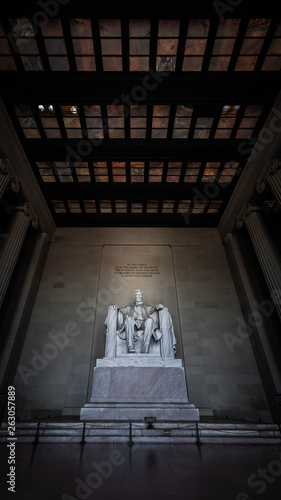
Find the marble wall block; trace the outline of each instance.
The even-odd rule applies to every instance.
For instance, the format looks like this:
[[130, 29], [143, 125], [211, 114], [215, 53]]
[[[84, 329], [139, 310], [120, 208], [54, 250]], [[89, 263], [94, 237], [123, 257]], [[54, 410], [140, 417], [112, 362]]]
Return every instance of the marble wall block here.
[[[36, 415], [79, 415], [80, 409], [91, 397], [92, 373], [98, 358], [103, 358], [105, 345], [104, 322], [109, 303], [116, 303], [122, 306], [131, 303], [133, 290], [140, 287], [143, 291], [145, 302], [154, 304], [160, 302], [167, 306], [172, 317], [177, 338], [177, 357], [182, 359], [186, 375], [189, 399], [196, 407], [208, 409], [217, 417], [263, 419], [270, 420], [270, 415], [258, 369], [249, 338], [243, 339], [243, 344], [230, 352], [224, 338], [225, 331], [237, 336], [238, 322], [242, 315], [231, 274], [220, 238], [216, 229], [191, 228], [57, 228], [46, 262], [14, 382], [17, 393], [18, 418], [32, 418]], [[129, 264], [145, 264], [159, 267], [160, 273], [149, 277], [122, 277], [112, 273], [112, 269]]]

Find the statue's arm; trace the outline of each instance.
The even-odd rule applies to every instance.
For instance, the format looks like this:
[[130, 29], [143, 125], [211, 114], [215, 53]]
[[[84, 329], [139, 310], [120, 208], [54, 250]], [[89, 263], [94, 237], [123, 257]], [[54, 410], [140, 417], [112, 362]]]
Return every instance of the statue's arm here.
[[119, 308], [119, 310], [123, 313], [121, 314], [128, 315], [130, 308], [131, 307], [127, 306], [123, 308]]
[[119, 308], [118, 306], [117, 317], [117, 335], [124, 340], [127, 337], [125, 336], [124, 335], [125, 321], [130, 309], [130, 307], [128, 306], [124, 308]]
[[162, 304], [157, 304], [154, 309], [154, 311], [162, 310], [164, 307]]
[[109, 306], [110, 311], [111, 310], [115, 310], [119, 309], [119, 306], [117, 304], [113, 304]]
[[157, 304], [156, 306], [149, 306], [149, 314], [151, 314], [155, 312], [164, 308], [165, 307], [161, 304]]

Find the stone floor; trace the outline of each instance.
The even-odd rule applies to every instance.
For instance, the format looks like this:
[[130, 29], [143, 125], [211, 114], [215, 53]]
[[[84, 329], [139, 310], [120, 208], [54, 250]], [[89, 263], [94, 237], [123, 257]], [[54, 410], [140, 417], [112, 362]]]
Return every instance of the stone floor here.
[[281, 482], [281, 447], [277, 445], [233, 445], [205, 444], [201, 446], [190, 444], [167, 445], [163, 444], [135, 444], [131, 446], [124, 444], [87, 444], [83, 447], [77, 444], [39, 444], [35, 446], [17, 443], [16, 448], [16, 491], [14, 495], [7, 491], [8, 453], [6, 445], [1, 445], [0, 465], [1, 469], [0, 499], [31, 500], [204, 500], [250, 500], [258, 498], [262, 500], [280, 500]]

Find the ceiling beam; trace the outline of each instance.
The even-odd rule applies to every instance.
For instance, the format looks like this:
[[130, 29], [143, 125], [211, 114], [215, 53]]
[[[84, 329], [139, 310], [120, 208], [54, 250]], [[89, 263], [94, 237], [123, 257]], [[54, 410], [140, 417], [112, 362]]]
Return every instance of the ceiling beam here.
[[232, 192], [235, 180], [231, 183], [226, 184], [214, 183], [206, 183], [199, 186], [189, 183], [178, 184], [174, 183], [158, 184], [141, 184], [137, 183], [128, 185], [121, 183], [116, 184], [100, 183], [95, 184], [89, 183], [85, 183], [75, 184], [71, 183], [63, 184], [51, 184], [47, 183], [42, 186], [42, 190], [47, 198], [55, 200], [64, 199], [68, 200], [75, 199], [113, 199], [118, 200], [123, 199], [135, 201], [136, 200], [142, 201], [149, 200], [188, 200], [195, 199], [209, 202], [213, 200], [228, 200]]
[[[81, 2], [81, 0], [58, 0], [52, 3], [45, 0], [31, 0], [21, 3], [15, 0], [11, 0], [5, 3], [0, 7], [3, 14], [11, 16], [34, 16], [37, 12], [42, 11], [48, 13], [48, 5], [53, 4], [53, 8], [49, 7], [53, 16], [58, 15], [77, 17], [77, 11], [81, 19], [86, 16], [119, 17], [142, 17], [147, 16], [152, 17], [161, 15], [162, 17], [191, 16], [195, 18], [213, 17], [221, 15], [225, 17], [238, 17], [242, 15], [253, 17], [261, 17], [280, 14], [280, 7], [275, 0], [269, 0], [260, 3], [255, 0], [224, 2], [218, 2], [207, 0], [172, 0], [163, 0], [160, 2], [151, 2], [151, 0], [134, 0], [128, 9], [128, 3], [124, 1], [108, 0], [104, 0], [101, 2]], [[53, 13], [55, 8], [58, 13]]]
[[37, 181], [21, 143], [14, 129], [9, 116], [1, 98], [0, 99], [0, 121], [1, 125], [0, 144], [0, 157], [8, 159], [12, 165], [18, 177], [20, 185], [20, 196], [26, 201], [30, 202], [34, 210], [38, 217], [41, 231], [47, 233], [50, 241], [55, 231], [55, 225], [43, 195], [41, 191], [38, 187]]
[[80, 140], [70, 139], [66, 141], [53, 139], [44, 141], [35, 139], [24, 141], [24, 149], [30, 160], [37, 161], [87, 161], [91, 160], [96, 161], [135, 161], [139, 160], [146, 161], [178, 161], [228, 161], [233, 160], [245, 162], [247, 159], [253, 147], [253, 141], [245, 140], [235, 140], [231, 141], [219, 140], [211, 141], [203, 139], [196, 139], [189, 143], [188, 141], [177, 139], [169, 141], [153, 139], [148, 141], [144, 140], [133, 140], [125, 141], [112, 139], [108, 141], [104, 140], [100, 143], [89, 139], [85, 138]]
[[54, 217], [56, 222], [57, 227], [129, 227], [216, 227], [219, 220], [219, 214], [214, 214], [202, 215], [202, 214], [186, 216], [188, 214], [178, 215], [140, 215], [126, 215], [118, 214], [114, 215], [108, 214], [91, 215], [87, 214], [75, 214], [67, 215], [61, 214]]
[[[8, 104], [39, 104], [43, 103], [60, 104], [113, 104], [113, 101], [118, 100], [115, 104], [152, 104], [159, 103], [163, 104], [210, 105], [254, 103], [272, 103], [277, 96], [281, 85], [281, 72], [250, 72], [246, 74], [242, 72], [206, 72], [203, 77], [202, 72], [191, 72], [178, 74], [174, 73], [167, 74], [150, 70], [150, 72], [129, 72], [125, 74], [117, 72], [107, 72], [100, 74], [92, 72], [87, 73], [53, 72], [3, 72], [1, 76], [0, 90], [3, 100]], [[263, 91], [261, 96], [261, 87]]]
[[[281, 155], [281, 117], [280, 113], [281, 105], [281, 91], [275, 102], [271, 112], [267, 118], [263, 128], [266, 134], [260, 134], [243, 171], [235, 188], [224, 213], [218, 226], [218, 230], [223, 241], [227, 234], [237, 230], [236, 225], [236, 219], [242, 207], [245, 203], [250, 202], [256, 195], [262, 202], [262, 197], [256, 193], [256, 182], [268, 159], [279, 159]], [[275, 198], [270, 193], [270, 200]]]

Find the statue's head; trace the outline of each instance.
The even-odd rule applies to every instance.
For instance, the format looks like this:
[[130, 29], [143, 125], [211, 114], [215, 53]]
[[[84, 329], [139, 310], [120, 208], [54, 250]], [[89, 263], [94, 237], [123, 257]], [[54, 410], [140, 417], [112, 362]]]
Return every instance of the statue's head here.
[[133, 292], [135, 293], [133, 294], [136, 300], [138, 301], [142, 300], [143, 294], [142, 290], [141, 289], [137, 289]]

